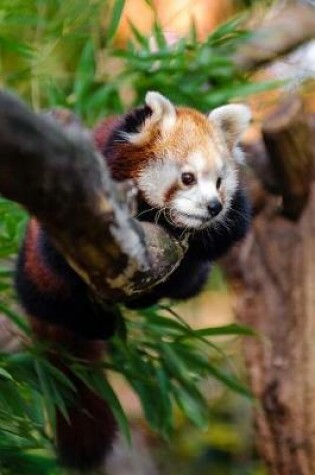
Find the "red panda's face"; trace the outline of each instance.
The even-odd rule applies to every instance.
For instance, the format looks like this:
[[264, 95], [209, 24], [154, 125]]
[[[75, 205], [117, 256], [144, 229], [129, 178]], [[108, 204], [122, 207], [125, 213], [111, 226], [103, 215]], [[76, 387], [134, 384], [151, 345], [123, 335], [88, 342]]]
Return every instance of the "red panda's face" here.
[[170, 161], [170, 155], [152, 162], [143, 169], [137, 180], [138, 186], [144, 195], [147, 202], [153, 207], [164, 209], [166, 217], [178, 227], [197, 228], [205, 227], [221, 217], [228, 208], [237, 187], [237, 172], [232, 163], [226, 163], [218, 157], [210, 168], [202, 151], [197, 149], [182, 160], [178, 160], [173, 156]]
[[175, 108], [166, 98], [155, 92], [147, 93], [146, 102], [151, 112], [135, 133], [126, 133], [125, 138], [128, 143], [129, 154], [134, 155], [133, 176], [141, 193], [151, 207], [163, 210], [166, 218], [178, 227], [198, 229], [208, 226], [218, 220], [223, 220], [238, 186], [236, 162], [242, 157], [237, 145], [240, 136], [246, 128], [250, 119], [250, 113], [246, 106], [238, 105], [223, 106], [212, 111], [208, 117], [192, 109], [184, 108]]

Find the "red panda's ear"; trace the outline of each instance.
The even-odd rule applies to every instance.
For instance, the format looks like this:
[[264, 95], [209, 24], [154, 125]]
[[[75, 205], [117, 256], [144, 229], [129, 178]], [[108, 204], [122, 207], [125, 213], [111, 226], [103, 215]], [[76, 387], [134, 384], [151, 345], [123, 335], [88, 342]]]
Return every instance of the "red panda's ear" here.
[[176, 110], [173, 104], [166, 97], [159, 93], [154, 91], [150, 91], [146, 93], [145, 102], [146, 104], [152, 111], [151, 121], [159, 124], [163, 129], [167, 130], [173, 126], [176, 120]]
[[137, 131], [126, 134], [125, 136], [129, 142], [138, 145], [144, 145], [152, 140], [152, 136], [157, 129], [163, 134], [172, 128], [176, 120], [176, 110], [173, 104], [168, 99], [158, 92], [151, 91], [146, 94], [145, 101], [145, 108], [151, 112], [144, 116], [143, 122], [137, 126]]
[[248, 127], [250, 123], [251, 119], [251, 113], [250, 108], [245, 105], [241, 104], [232, 104], [219, 107], [210, 112], [208, 116], [209, 120], [217, 126], [222, 132], [227, 141], [228, 145], [231, 150], [237, 145], [241, 138], [241, 137]]

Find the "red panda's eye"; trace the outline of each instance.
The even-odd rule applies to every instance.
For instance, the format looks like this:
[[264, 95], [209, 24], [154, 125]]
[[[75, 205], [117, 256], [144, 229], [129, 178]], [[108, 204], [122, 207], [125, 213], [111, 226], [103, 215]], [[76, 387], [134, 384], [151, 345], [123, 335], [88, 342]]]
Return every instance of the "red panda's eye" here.
[[221, 186], [222, 182], [222, 178], [220, 177], [219, 177], [216, 182], [216, 186], [217, 190], [219, 190]]
[[194, 174], [190, 172], [183, 172], [181, 176], [182, 183], [187, 186], [188, 186], [192, 185], [196, 183], [196, 178]]

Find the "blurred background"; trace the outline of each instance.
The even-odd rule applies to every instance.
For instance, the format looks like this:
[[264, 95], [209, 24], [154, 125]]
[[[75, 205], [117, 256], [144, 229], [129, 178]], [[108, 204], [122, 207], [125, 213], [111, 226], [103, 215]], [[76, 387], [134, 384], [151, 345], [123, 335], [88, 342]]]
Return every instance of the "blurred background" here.
[[[90, 0], [0, 0], [0, 85], [16, 92], [37, 111], [58, 107], [65, 107], [74, 111], [89, 128], [104, 116], [120, 113], [142, 101], [147, 90], [158, 90], [176, 103], [195, 107], [204, 112], [229, 101], [246, 101], [253, 107], [254, 123], [245, 140], [249, 143], [254, 142], [260, 134], [260, 124], [279, 102], [280, 98], [299, 92], [306, 100], [307, 108], [313, 112], [315, 108], [314, 82], [315, 68], [315, 42], [307, 41], [271, 62], [259, 61], [259, 49], [265, 42], [260, 39], [252, 51], [244, 48], [262, 25], [275, 22], [289, 5], [313, 3], [311, 1], [299, 2], [263, 0], [130, 0], [123, 1]], [[202, 389], [208, 404], [209, 425], [205, 428], [196, 427], [180, 410], [175, 410], [174, 432], [168, 440], [164, 440], [147, 427], [138, 398], [122, 378], [115, 377], [113, 384], [131, 422], [134, 443], [130, 450], [122, 439], [111, 458], [108, 467], [108, 475], [193, 475], [261, 475], [266, 474], [255, 450], [252, 417], [253, 401], [213, 378], [203, 382]], [[7, 318], [14, 320], [18, 311], [11, 285], [13, 263], [27, 218], [24, 212], [14, 204], [0, 198], [0, 309], [2, 316], [1, 352], [15, 351], [21, 340], [7, 322]], [[32, 439], [32, 429], [22, 417], [9, 439], [7, 430], [0, 441], [0, 474], [62, 473], [49, 453], [49, 445], [37, 436]], [[175, 307], [176, 312], [195, 328], [233, 324], [233, 298], [220, 268], [216, 266], [207, 287], [199, 297]], [[219, 348], [212, 357], [223, 367], [230, 366], [243, 384], [247, 385], [241, 352], [241, 343], [237, 337], [222, 337], [215, 341]], [[4, 425], [9, 423], [2, 413], [8, 410], [8, 400], [0, 401], [1, 411]], [[22, 424], [25, 435], [23, 443], [16, 439]], [[278, 29], [271, 43], [281, 41]], [[32, 413], [28, 424], [37, 417]], [[16, 466], [19, 453], [20, 465]]]

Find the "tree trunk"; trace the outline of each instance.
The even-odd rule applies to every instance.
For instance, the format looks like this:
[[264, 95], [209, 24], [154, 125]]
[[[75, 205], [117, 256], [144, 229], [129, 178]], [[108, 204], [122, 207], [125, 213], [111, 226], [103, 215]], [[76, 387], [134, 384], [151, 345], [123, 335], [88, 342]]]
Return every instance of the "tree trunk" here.
[[[315, 185], [312, 181], [312, 170], [313, 160], [311, 131], [299, 103], [295, 100], [280, 109], [264, 126], [263, 135], [271, 166], [281, 195], [272, 195], [259, 183], [250, 188], [255, 191], [256, 215], [248, 238], [240, 248], [232, 252], [223, 262], [228, 276], [236, 295], [236, 313], [239, 321], [256, 329], [260, 337], [245, 340], [244, 345], [245, 359], [253, 392], [259, 401], [255, 416], [259, 449], [270, 475], [315, 475], [315, 212]], [[270, 180], [270, 169], [266, 177]]]

